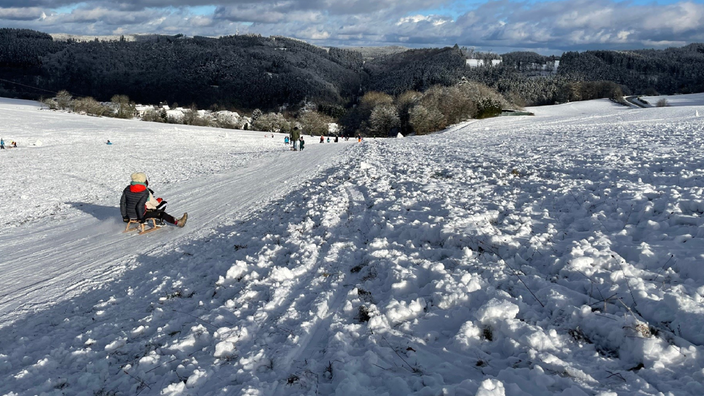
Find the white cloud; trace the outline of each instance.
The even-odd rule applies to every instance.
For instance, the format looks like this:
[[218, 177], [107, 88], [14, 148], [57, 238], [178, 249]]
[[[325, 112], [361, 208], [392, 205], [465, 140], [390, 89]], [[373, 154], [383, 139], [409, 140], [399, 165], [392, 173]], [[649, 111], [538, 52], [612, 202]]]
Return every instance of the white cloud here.
[[284, 13], [273, 10], [268, 10], [264, 7], [233, 7], [227, 6], [218, 8], [215, 13], [215, 18], [222, 19], [232, 21], [262, 23], [280, 23], [285, 21], [286, 16]]
[[196, 16], [188, 18], [189, 23], [190, 22], [191, 26], [198, 27], [207, 27], [213, 24], [213, 22], [212, 18], [205, 17], [201, 16]]
[[617, 35], [617, 40], [620, 42], [627, 42], [629, 37], [631, 33], [630, 31], [626, 31], [622, 30], [623, 31], [619, 31]]
[[[285, 0], [278, 1], [228, 0], [122, 0], [118, 3], [89, 0], [70, 12], [61, 14], [37, 7], [0, 7], [0, 24], [55, 33], [81, 34], [91, 30], [98, 34], [111, 34], [119, 29], [125, 33], [156, 33], [216, 36], [232, 34], [236, 31], [269, 35], [281, 35], [345, 45], [385, 45], [402, 43], [409, 46], [444, 46], [456, 43], [477, 48], [511, 48], [538, 49], [555, 53], [576, 48], [624, 48], [661, 47], [671, 43], [686, 43], [704, 40], [704, 5], [689, 1], [666, 5], [651, 4], [643, 5], [612, 0], [563, 0], [543, 2], [496, 0], [476, 5], [466, 13], [454, 18], [437, 11], [455, 2], [447, 0]], [[217, 5], [212, 15], [191, 14], [192, 6]], [[167, 4], [175, 6], [166, 9], [144, 7]], [[48, 0], [24, 0], [36, 5]], [[435, 13], [430, 15], [422, 10], [435, 9]]]
[[561, 16], [557, 21], [556, 26], [562, 28], [576, 28], [599, 29], [607, 28], [613, 26], [616, 22], [614, 16], [614, 10], [610, 8], [600, 8], [598, 9], [578, 10], [570, 12]]
[[656, 14], [643, 15], [642, 25], [646, 29], [669, 29], [676, 33], [696, 29], [701, 29], [704, 24], [704, 6], [700, 4], [696, 4], [688, 2], [670, 5], [665, 7], [661, 11]]
[[452, 21], [450, 18], [444, 17], [439, 17], [435, 15], [415, 15], [413, 16], [405, 17], [400, 19], [396, 22], [396, 26], [401, 26], [407, 24], [413, 24], [428, 23], [434, 26], [440, 26]]
[[395, 24], [398, 26], [408, 23], [417, 23], [430, 20], [430, 16], [418, 15], [414, 15], [416, 16], [411, 16], [403, 18], [402, 18]]
[[302, 31], [300, 31], [298, 35], [300, 38], [314, 40], [325, 40], [330, 38], [330, 33], [326, 31], [320, 31], [314, 28], [309, 28]]
[[44, 10], [40, 8], [36, 7], [28, 7], [24, 8], [14, 7], [12, 8], [0, 8], [0, 20], [4, 19], [11, 20], [32, 20], [41, 19], [44, 14]]

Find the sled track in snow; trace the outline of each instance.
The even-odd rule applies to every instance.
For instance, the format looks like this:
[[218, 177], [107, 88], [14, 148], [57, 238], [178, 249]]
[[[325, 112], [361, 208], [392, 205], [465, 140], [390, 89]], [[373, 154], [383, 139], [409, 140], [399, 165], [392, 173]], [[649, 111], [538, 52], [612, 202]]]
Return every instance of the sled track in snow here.
[[[328, 275], [320, 285], [321, 290], [311, 305], [324, 308], [310, 316], [310, 320], [303, 323], [306, 331], [298, 343], [287, 352], [282, 360], [286, 366], [286, 371], [290, 373], [296, 364], [302, 365], [301, 370], [296, 370], [301, 376], [305, 371], [305, 363], [310, 359], [314, 360], [319, 354], [323, 356], [330, 339], [325, 337], [336, 333], [330, 329], [335, 320], [339, 321], [346, 296], [357, 285], [349, 283], [351, 264], [344, 260], [336, 262], [337, 254], [333, 249], [333, 245], [345, 245], [356, 239], [356, 243], [365, 239], [368, 217], [368, 213], [365, 209], [367, 204], [367, 196], [360, 191], [358, 187], [344, 186], [347, 193], [347, 220], [338, 227], [345, 229], [345, 233], [338, 230], [334, 233], [343, 237], [339, 240], [327, 242], [317, 261], [315, 267], [320, 268], [327, 262], [333, 263], [331, 269], [335, 269], [337, 273]], [[281, 387], [283, 380], [275, 382], [272, 392], [273, 395], [284, 395], [289, 394], [289, 390]], [[303, 307], [308, 305], [303, 301]]]
[[[269, 267], [266, 275], [243, 286], [231, 299], [239, 318], [227, 338], [234, 342], [239, 365], [266, 357], [254, 365], [263, 369], [250, 370], [252, 383], [256, 383], [272, 395], [288, 395], [291, 389], [286, 389], [287, 378], [279, 378], [277, 374], [283, 372], [302, 377], [312, 372], [309, 365], [324, 354], [330, 340], [326, 336], [340, 315], [347, 295], [356, 285], [349, 282], [350, 269], [358, 264], [354, 256], [346, 255], [346, 246], [364, 243], [368, 219], [366, 195], [358, 188], [343, 180], [348, 169], [342, 169], [328, 179], [338, 179], [331, 188], [343, 190], [347, 200], [324, 205], [327, 209], [321, 213], [313, 208], [303, 220], [290, 216], [281, 221], [292, 232], [285, 239], [321, 241], [314, 251], [289, 251], [285, 242], [279, 246], [269, 246], [265, 243], [256, 249], [267, 249], [279, 256], [289, 254], [289, 263], [299, 263], [289, 269], [298, 275], [283, 282], [275, 279], [280, 268]], [[324, 191], [312, 198], [309, 191], [304, 195], [291, 197], [291, 202], [304, 202], [311, 199], [326, 202], [327, 195]], [[243, 308], [252, 303], [252, 296], [267, 296], [251, 308]], [[313, 220], [315, 224], [312, 229], [306, 229], [305, 220]], [[301, 312], [297, 307], [314, 307], [313, 310]], [[329, 219], [338, 219], [337, 224], [325, 224]], [[258, 334], [256, 340], [246, 335]], [[273, 370], [264, 369], [268, 365], [277, 369]]]
[[[256, 207], [286, 194], [299, 186], [288, 181], [295, 179], [298, 184], [314, 176], [312, 172], [300, 173], [300, 168], [291, 166], [289, 161], [295, 158], [300, 166], [312, 169], [333, 165], [316, 151], [297, 153], [277, 152], [256, 163], [233, 172], [190, 183], [162, 192], [169, 197], [175, 197], [167, 210], [178, 217], [183, 210], [189, 212], [189, 223], [182, 229], [169, 226], [165, 229], [147, 235], [123, 234], [124, 224], [119, 221], [119, 208], [115, 206], [115, 220], [105, 221], [88, 215], [74, 216], [66, 220], [42, 220], [30, 225], [24, 225], [21, 230], [0, 234], [0, 243], [10, 247], [4, 255], [0, 268], [3, 272], [2, 294], [0, 294], [0, 313], [6, 319], [1, 326], [9, 324], [18, 318], [100, 286], [128, 269], [140, 255], [147, 255], [160, 249], [171, 249], [182, 241], [202, 235], [220, 223], [239, 216]], [[324, 147], [337, 153], [349, 145], [331, 145]], [[241, 186], [251, 186], [248, 190]]]

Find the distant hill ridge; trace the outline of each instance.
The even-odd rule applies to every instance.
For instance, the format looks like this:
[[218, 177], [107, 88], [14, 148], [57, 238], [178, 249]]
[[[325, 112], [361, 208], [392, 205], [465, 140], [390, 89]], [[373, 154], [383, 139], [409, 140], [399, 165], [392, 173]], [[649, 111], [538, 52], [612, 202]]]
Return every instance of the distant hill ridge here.
[[[140, 103], [174, 102], [206, 108], [216, 105], [222, 108], [276, 110], [309, 102], [340, 107], [352, 106], [364, 92], [377, 91], [398, 95], [409, 90], [424, 91], [435, 85], [449, 86], [464, 80], [479, 81], [495, 89], [513, 102], [526, 105], [543, 104], [613, 95], [616, 90], [625, 94], [672, 94], [704, 91], [704, 44], [691, 44], [684, 47], [656, 50], [566, 52], [560, 57], [549, 57], [530, 52], [514, 52], [501, 55], [476, 53], [460, 47], [412, 49], [401, 47], [322, 48], [297, 39], [275, 36], [241, 35], [220, 37], [148, 35], [75, 36], [44, 33], [25, 29], [0, 29], [0, 96], [37, 99], [65, 89], [77, 96], [88, 96], [107, 101], [112, 95], [123, 94]], [[467, 59], [486, 59], [474, 64]], [[500, 59], [500, 63], [486, 61]]]

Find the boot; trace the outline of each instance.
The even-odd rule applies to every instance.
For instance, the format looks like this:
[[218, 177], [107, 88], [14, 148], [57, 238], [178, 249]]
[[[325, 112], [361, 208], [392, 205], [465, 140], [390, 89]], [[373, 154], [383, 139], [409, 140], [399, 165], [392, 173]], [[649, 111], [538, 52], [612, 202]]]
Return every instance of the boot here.
[[178, 222], [175, 224], [179, 227], [184, 227], [186, 223], [188, 216], [187, 212], [186, 214], [185, 212], [182, 217], [176, 221]]

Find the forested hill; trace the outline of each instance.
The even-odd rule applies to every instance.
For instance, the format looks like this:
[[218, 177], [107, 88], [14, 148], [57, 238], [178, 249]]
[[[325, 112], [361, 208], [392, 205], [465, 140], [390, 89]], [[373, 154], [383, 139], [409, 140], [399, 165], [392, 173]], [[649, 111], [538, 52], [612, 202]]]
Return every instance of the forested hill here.
[[164, 102], [208, 108], [214, 105], [225, 108], [275, 110], [285, 105], [295, 106], [305, 101], [338, 108], [351, 105], [366, 92], [378, 91], [396, 96], [410, 90], [422, 92], [434, 85], [453, 85], [463, 79], [484, 83], [519, 105], [533, 105], [629, 94], [672, 94], [704, 91], [704, 44], [692, 44], [685, 47], [659, 50], [567, 52], [560, 57], [548, 57], [529, 52], [516, 52], [502, 55], [500, 63], [489, 63], [480, 67], [468, 67], [467, 58], [491, 55], [491, 59], [499, 58], [497, 54], [478, 54], [460, 47], [383, 51], [360, 51], [336, 48], [326, 49], [285, 37], [231, 36], [218, 38], [171, 36], [157, 36], [135, 41], [55, 41], [49, 34], [23, 29], [0, 29], [0, 97], [36, 98], [51, 96], [63, 89], [74, 95], [108, 101], [115, 94], [126, 95], [135, 102], [149, 104]]
[[466, 58], [456, 45], [454, 48], [432, 49], [421, 49], [409, 50], [399, 53], [386, 55], [376, 58], [365, 63], [365, 71], [369, 78], [366, 88], [370, 90], [379, 91], [394, 95], [398, 95], [409, 90], [424, 91], [434, 85], [448, 86], [458, 82], [464, 74], [466, 67]]
[[358, 93], [362, 84], [362, 58], [360, 53], [333, 48], [326, 50], [298, 40], [276, 37], [266, 38], [255, 36], [229, 36], [216, 39], [200, 37], [189, 38], [161, 36], [149, 41], [94, 41], [90, 42], [52, 41], [50, 36], [26, 30], [0, 29], [0, 77], [23, 85], [0, 81], [0, 96], [21, 97], [47, 95], [47, 91], [67, 90], [75, 96], [90, 96], [107, 102], [113, 94], [128, 95], [132, 100], [142, 103], [177, 102], [183, 105], [195, 104], [202, 109], [216, 105], [240, 108], [275, 108], [280, 105], [308, 100], [340, 105], [348, 101], [349, 97]]
[[691, 44], [681, 48], [671, 48], [663, 50], [603, 51], [588, 51], [583, 53], [569, 52], [562, 54], [559, 72], [574, 79], [581, 79], [589, 81], [598, 80], [606, 80], [627, 86], [636, 93], [657, 93], [666, 94], [704, 92], [704, 44]]

